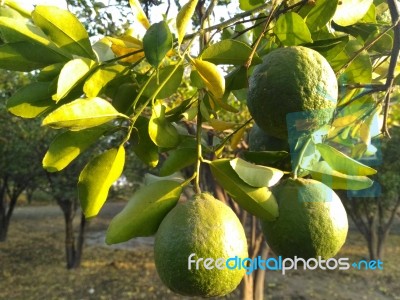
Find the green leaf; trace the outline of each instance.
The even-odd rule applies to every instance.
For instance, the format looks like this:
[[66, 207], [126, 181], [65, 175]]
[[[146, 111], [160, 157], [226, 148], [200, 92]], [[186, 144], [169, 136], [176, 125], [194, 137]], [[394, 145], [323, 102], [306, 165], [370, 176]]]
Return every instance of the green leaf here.
[[58, 76], [64, 65], [64, 63], [58, 63], [50, 65], [49, 65], [40, 70], [40, 72], [36, 79], [39, 81], [52, 81]]
[[170, 151], [168, 156], [162, 165], [160, 169], [160, 176], [166, 176], [171, 175], [176, 172], [184, 168], [194, 164], [197, 160], [197, 153], [195, 148], [181, 148]]
[[48, 82], [35, 82], [23, 87], [13, 94], [7, 101], [7, 109], [13, 114], [20, 117], [27, 118], [34, 118], [38, 116], [56, 103], [50, 98], [52, 94], [50, 88], [52, 83]]
[[360, 190], [368, 188], [373, 185], [373, 181], [369, 178], [365, 176], [353, 176], [344, 174], [339, 172], [332, 169], [326, 161], [322, 161], [308, 169], [308, 170], [312, 177], [312, 178], [321, 182], [333, 189], [354, 190]]
[[335, 13], [338, 4], [338, 0], [317, 0], [313, 7], [307, 15], [306, 20], [306, 25], [308, 26], [309, 30], [313, 32], [321, 29], [331, 20]]
[[95, 55], [92, 49], [88, 34], [83, 26], [79, 21], [77, 17], [68, 11], [54, 6], [42, 6], [40, 5], [35, 7], [35, 9], [32, 13], [32, 18], [35, 24], [43, 30], [51, 39], [55, 43], [62, 49], [72, 54], [93, 59], [96, 59]]
[[85, 81], [84, 85], [83, 90], [87, 97], [95, 97], [101, 94], [104, 90], [108, 83], [109, 83], [116, 78], [123, 75], [125, 70], [127, 70], [127, 68], [121, 65], [118, 64], [114, 65], [108, 65], [102, 66], [94, 71], [89, 76]]
[[125, 161], [125, 150], [123, 146], [111, 149], [91, 159], [81, 172], [78, 183], [78, 194], [82, 210], [86, 218], [90, 218], [96, 216], [104, 204], [107, 198], [109, 189], [114, 182], [119, 178], [122, 173]]
[[153, 108], [152, 115], [149, 124], [149, 135], [151, 139], [157, 146], [165, 148], [173, 148], [179, 144], [179, 135], [177, 129], [170, 123], [166, 120], [165, 115], [165, 106], [158, 102]]
[[255, 216], [263, 220], [267, 220], [271, 221], [276, 219], [278, 216], [278, 205], [274, 196], [270, 190], [266, 187], [257, 188], [249, 185], [243, 181], [231, 167], [229, 159], [219, 159], [211, 162], [210, 166], [213, 175], [216, 180], [235, 201], [244, 209]]
[[246, 183], [254, 187], [270, 187], [274, 185], [282, 178], [284, 174], [281, 170], [269, 167], [258, 165], [253, 164], [248, 162], [240, 158], [236, 158], [232, 160], [231, 159], [230, 164], [233, 169], [242, 180]]
[[239, 0], [239, 5], [240, 9], [246, 11], [254, 9], [259, 6], [265, 3], [265, 0]]
[[129, 111], [135, 98], [137, 95], [137, 91], [136, 86], [132, 83], [124, 83], [119, 86], [114, 95], [112, 101], [113, 106], [120, 112], [128, 115], [128, 111]]
[[103, 135], [107, 128], [104, 126], [100, 126], [79, 131], [67, 131], [57, 135], [51, 143], [48, 150], [45, 155], [42, 162], [44, 168], [49, 172], [55, 172], [63, 170], [66, 167], [77, 157], [87, 149]]
[[334, 148], [326, 144], [319, 143], [321, 144], [315, 144], [318, 150], [325, 161], [336, 171], [340, 172], [344, 174], [358, 176], [372, 175], [377, 173], [376, 170], [357, 161], [348, 156]]
[[13, 19], [5, 17], [0, 17], [0, 36], [2, 40], [6, 43], [27, 42], [34, 45], [39, 45], [46, 47], [48, 52], [53, 52], [53, 56], [58, 56], [60, 61], [64, 61], [69, 59], [73, 56], [65, 51], [61, 49], [45, 35], [41, 29], [28, 23], [27, 21], [19, 19]]
[[17, 18], [21, 19], [24, 18], [18, 11], [8, 6], [2, 6], [4, 5], [0, 6], [0, 15], [1, 17], [5, 17], [17, 19]]
[[158, 67], [166, 55], [172, 48], [172, 41], [173, 43], [172, 35], [169, 29], [168, 25], [165, 21], [161, 21], [150, 26], [143, 38], [143, 47], [145, 54], [147, 60], [153, 67], [158, 68]]
[[[363, 51], [359, 53], [360, 50], [363, 46], [363, 44], [356, 40], [350, 40], [346, 46], [343, 55], [347, 56], [344, 60], [346, 64], [357, 52], [358, 54], [357, 57], [356, 57], [345, 70], [343, 74], [339, 77], [339, 82], [344, 83], [370, 83], [372, 80], [372, 66], [371, 59], [367, 51], [363, 50]], [[337, 58], [341, 57], [340, 53]]]
[[62, 99], [67, 96], [69, 92], [80, 83], [84, 81], [89, 74], [92, 69], [96, 64], [94, 61], [87, 58], [77, 58], [72, 60], [65, 64], [61, 71], [58, 79], [57, 88], [57, 92], [55, 96], [54, 95], [54, 100], [58, 101]]
[[55, 63], [66, 61], [66, 58], [53, 51], [47, 47], [41, 44], [33, 44], [29, 42], [23, 41], [21, 42], [17, 42], [0, 45], [0, 68], [3, 69], [15, 71], [29, 72], [30, 71], [42, 68]]
[[363, 18], [368, 11], [370, 7], [374, 0], [341, 0], [338, 5], [334, 16], [333, 17], [333, 21], [339, 25], [343, 26], [347, 26], [352, 25], [356, 23]]
[[[240, 65], [244, 65], [247, 61], [252, 52], [252, 48], [243, 42], [238, 41], [230, 39], [226, 39], [211, 45], [204, 49], [201, 55], [201, 59], [208, 61], [214, 64], [223, 64]], [[262, 62], [261, 58], [256, 54], [253, 57], [252, 64], [257, 64]]]
[[135, 144], [134, 142], [133, 150], [138, 157], [142, 161], [146, 164], [153, 168], [157, 166], [159, 158], [158, 149], [157, 145], [151, 140], [149, 133], [149, 120], [144, 117], [139, 117], [135, 123], [135, 128], [137, 129], [139, 142]]
[[248, 161], [259, 165], [270, 166], [268, 165], [273, 165], [289, 157], [289, 153], [285, 151], [245, 151], [247, 152], [243, 152], [243, 157]]
[[49, 126], [55, 128], [64, 128], [72, 130], [80, 130], [97, 126], [105, 123], [119, 117], [124, 117], [124, 115], [120, 113], [106, 100], [95, 97], [97, 98], [78, 99], [59, 107], [59, 108], [52, 112], [43, 120], [42, 125]]
[[217, 66], [212, 63], [198, 59], [191, 59], [191, 62], [198, 72], [198, 74], [203, 81], [208, 90], [213, 94], [216, 99], [222, 99], [224, 95], [225, 89], [225, 79], [222, 72]]
[[106, 244], [114, 244], [124, 242], [136, 237], [150, 236], [155, 234], [161, 222], [168, 213], [177, 203], [182, 192], [182, 188], [180, 184], [175, 181], [167, 180], [155, 182], [149, 185], [141, 187], [132, 197], [121, 212], [116, 215], [111, 221], [106, 234]]
[[[172, 75], [163, 87], [155, 97], [155, 98], [159, 99], [163, 99], [168, 97], [177, 92], [177, 90], [181, 83], [183, 75], [184, 70], [183, 66], [178, 66], [178, 68]], [[171, 65], [164, 68], [160, 69], [157, 77], [153, 77], [148, 84], [145, 89], [143, 93], [144, 96], [151, 97], [155, 91], [159, 87], [159, 83], [164, 81], [169, 77], [176, 66], [175, 65]]]
[[196, 6], [198, 2], [198, 0], [189, 0], [179, 11], [176, 18], [176, 24], [178, 36], [178, 44], [180, 45], [186, 33], [187, 29], [187, 27], [195, 11]]
[[319, 40], [315, 41], [314, 42], [309, 44], [305, 44], [304, 46], [311, 48], [317, 51], [322, 55], [330, 62], [341, 52], [344, 50], [350, 38], [346, 35], [340, 37], [328, 39]]
[[17, 0], [4, 0], [5, 4], [19, 13], [26, 18], [30, 18], [31, 16], [31, 12], [33, 9], [34, 8], [32, 3], [27, 2], [29, 1]]
[[311, 34], [306, 24], [302, 18], [296, 13], [292, 12], [288, 12], [280, 16], [276, 22], [274, 29], [273, 28], [274, 33], [285, 46], [293, 46], [305, 43], [311, 43], [312, 41]]

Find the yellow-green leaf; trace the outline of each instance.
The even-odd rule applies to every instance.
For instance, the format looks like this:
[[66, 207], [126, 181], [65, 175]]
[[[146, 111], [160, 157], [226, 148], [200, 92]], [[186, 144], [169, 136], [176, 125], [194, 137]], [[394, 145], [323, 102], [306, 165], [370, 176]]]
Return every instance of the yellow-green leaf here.
[[360, 176], [371, 175], [376, 174], [376, 170], [357, 161], [334, 148], [326, 144], [319, 143], [321, 144], [316, 144], [316, 147], [325, 161], [327, 162], [332, 169], [341, 173], [349, 175]]
[[106, 65], [99, 68], [94, 71], [85, 81], [83, 89], [87, 97], [95, 97], [99, 95], [107, 85], [110, 82], [114, 79], [124, 74], [124, 72], [127, 68], [121, 65], [118, 64], [114, 65]]
[[240, 158], [236, 158], [230, 161], [231, 166], [242, 180], [248, 184], [255, 187], [270, 187], [274, 185], [282, 178], [284, 174], [281, 170], [274, 168], [253, 164], [246, 161]]
[[211, 162], [210, 166], [213, 176], [217, 181], [225, 190], [241, 207], [260, 219], [272, 221], [276, 219], [279, 215], [277, 202], [271, 191], [266, 187], [254, 187], [249, 185], [242, 180], [231, 167], [229, 159], [219, 159]]
[[177, 129], [170, 123], [166, 120], [165, 115], [165, 106], [160, 102], [154, 106], [152, 116], [149, 123], [149, 134], [151, 139], [157, 146], [165, 148], [172, 148], [178, 145], [179, 141], [179, 135]]
[[96, 216], [106, 201], [110, 187], [121, 175], [125, 161], [125, 151], [123, 146], [111, 149], [91, 159], [81, 172], [78, 183], [78, 194], [82, 210], [86, 218], [90, 218]]
[[38, 116], [45, 111], [55, 103], [51, 98], [50, 82], [34, 82], [30, 84], [23, 87], [13, 94], [7, 101], [7, 109], [13, 114], [25, 118], [34, 118]]
[[61, 170], [68, 166], [72, 161], [99, 139], [106, 130], [107, 127], [100, 126], [79, 131], [67, 131], [57, 135], [51, 143], [48, 150], [45, 155], [42, 162], [44, 168], [49, 172], [56, 172]]
[[66, 128], [72, 130], [80, 130], [100, 125], [119, 117], [126, 117], [120, 113], [107, 101], [101, 98], [97, 98], [79, 99], [75, 100], [67, 104], [60, 106], [59, 108], [52, 112], [43, 120], [42, 125], [46, 125], [55, 128]]
[[137, 21], [139, 21], [140, 25], [141, 23], [145, 29], [148, 29], [150, 27], [150, 23], [140, 4], [139, 0], [129, 0], [130, 5], [134, 16]]
[[306, 24], [301, 16], [294, 12], [289, 12], [281, 15], [278, 19], [273, 29], [274, 33], [285, 46], [293, 46], [305, 43], [309, 43], [313, 42], [310, 32]]
[[192, 17], [196, 7], [198, 0], [189, 0], [181, 9], [178, 13], [176, 18], [176, 22], [178, 37], [178, 44], [181, 44], [184, 37], [186, 33], [187, 27]]
[[89, 74], [91, 70], [96, 64], [93, 60], [86, 58], [77, 58], [72, 60], [65, 64], [61, 71], [58, 79], [57, 88], [57, 93], [53, 96], [54, 100], [58, 101], [62, 99], [67, 96], [69, 92], [86, 78]]
[[221, 100], [225, 91], [225, 79], [221, 70], [217, 66], [212, 63], [198, 59], [191, 59], [191, 62], [198, 72], [199, 75], [203, 81], [208, 90], [213, 94], [213, 96]]
[[182, 189], [180, 183], [172, 180], [164, 180], [162, 181], [157, 181], [146, 186], [141, 187], [128, 202], [122, 211], [117, 214], [112, 220], [107, 230], [106, 237], [106, 244], [113, 244], [127, 241], [135, 237], [141, 237], [155, 235], [160, 224], [169, 211], [175, 206], [179, 199]]
[[195, 148], [181, 148], [170, 151], [168, 156], [161, 166], [160, 171], [160, 176], [167, 176], [179, 171], [185, 167], [192, 165], [196, 162], [197, 158], [197, 153]]
[[88, 34], [84, 27], [75, 15], [68, 11], [54, 6], [44, 6], [38, 5], [32, 13], [32, 18], [35, 24], [43, 30], [51, 39], [55, 43], [62, 49], [67, 51], [72, 54], [93, 59], [95, 59], [95, 55], [92, 49]]
[[312, 178], [321, 182], [333, 189], [354, 190], [360, 190], [368, 188], [373, 185], [373, 181], [369, 178], [365, 176], [357, 176], [347, 175], [334, 170], [330, 167], [328, 163], [324, 161], [320, 161], [315, 165], [308, 169], [309, 173], [311, 174]]
[[356, 23], [363, 18], [368, 11], [370, 7], [374, 0], [341, 0], [338, 4], [336, 11], [333, 17], [333, 21], [339, 25], [343, 26], [347, 26], [352, 25]]

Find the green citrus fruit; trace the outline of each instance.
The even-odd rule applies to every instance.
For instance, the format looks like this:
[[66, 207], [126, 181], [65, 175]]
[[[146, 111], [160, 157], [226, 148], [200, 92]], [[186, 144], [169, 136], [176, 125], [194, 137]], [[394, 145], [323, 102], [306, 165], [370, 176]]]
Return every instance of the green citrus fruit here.
[[268, 244], [276, 255], [292, 258], [296, 256], [304, 259], [321, 257], [327, 259], [335, 256], [345, 242], [348, 230], [348, 221], [346, 212], [341, 201], [335, 192], [324, 184], [315, 180], [298, 178], [300, 179], [288, 179], [277, 185], [273, 190], [273, 192], [278, 202], [279, 210], [279, 216], [274, 222], [261, 221], [262, 229]]
[[250, 131], [249, 136], [249, 151], [285, 151], [289, 152], [289, 145], [287, 140], [281, 139], [276, 138], [267, 134], [255, 123]]
[[157, 271], [163, 283], [173, 291], [183, 295], [209, 297], [226, 295], [234, 290], [239, 284], [246, 272], [243, 268], [228, 269], [223, 262], [232, 257], [244, 258], [248, 257], [247, 242], [243, 227], [234, 212], [226, 205], [209, 194], [203, 193], [193, 199], [179, 204], [173, 208], [161, 223], [156, 235], [154, 247], [155, 263]]
[[[282, 139], [288, 139], [288, 132], [308, 132], [327, 124], [331, 120], [337, 100], [338, 92], [337, 80], [334, 72], [325, 58], [317, 52], [309, 48], [298, 46], [275, 49], [263, 58], [263, 62], [255, 68], [249, 79], [249, 87], [247, 101], [248, 108], [257, 125], [270, 135]], [[288, 121], [291, 126], [287, 128]]]

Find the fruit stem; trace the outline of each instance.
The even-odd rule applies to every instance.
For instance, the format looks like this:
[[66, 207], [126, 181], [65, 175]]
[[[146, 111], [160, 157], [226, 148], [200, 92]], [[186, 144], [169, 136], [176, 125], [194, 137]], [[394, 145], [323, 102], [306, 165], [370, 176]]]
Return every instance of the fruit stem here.
[[296, 166], [293, 172], [293, 179], [297, 179], [299, 170], [300, 169], [300, 165], [303, 159], [303, 157], [305, 153], [308, 146], [312, 139], [312, 137], [309, 137], [304, 145], [301, 150], [299, 154]]
[[196, 140], [197, 144], [196, 146], [197, 154], [197, 158], [195, 174], [196, 174], [195, 181], [195, 190], [196, 194], [200, 194], [201, 193], [200, 182], [200, 171], [202, 159], [202, 147], [201, 143], [202, 135], [202, 118], [201, 111], [200, 106], [201, 108], [201, 102], [203, 94], [201, 93], [199, 94], [198, 105], [196, 131]]

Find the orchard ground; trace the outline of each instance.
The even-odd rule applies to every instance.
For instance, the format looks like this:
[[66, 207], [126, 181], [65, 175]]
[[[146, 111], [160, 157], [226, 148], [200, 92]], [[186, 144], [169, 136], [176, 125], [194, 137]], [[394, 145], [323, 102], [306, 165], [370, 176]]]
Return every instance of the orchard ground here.
[[[124, 202], [112, 202], [107, 204], [98, 217], [90, 221], [87, 231], [87, 235], [81, 268], [71, 271], [65, 270], [64, 247], [64, 226], [62, 214], [58, 206], [53, 205], [36, 204], [32, 206], [17, 206], [11, 225], [8, 241], [0, 244], [0, 299], [15, 300], [58, 299], [84, 300], [97, 299], [117, 300], [134, 299], [192, 299], [174, 294], [163, 286], [157, 275], [153, 261], [152, 238], [137, 239], [120, 245], [108, 246], [104, 244], [104, 234], [110, 220], [123, 206]], [[386, 244], [383, 271], [374, 270], [321, 271], [290, 271], [284, 276], [278, 271], [267, 271], [264, 299], [400, 299], [400, 222], [398, 217]], [[366, 242], [352, 225], [348, 238], [338, 257], [349, 257], [351, 261], [357, 261], [367, 257]], [[225, 298], [230, 299], [240, 299], [239, 290]]]

